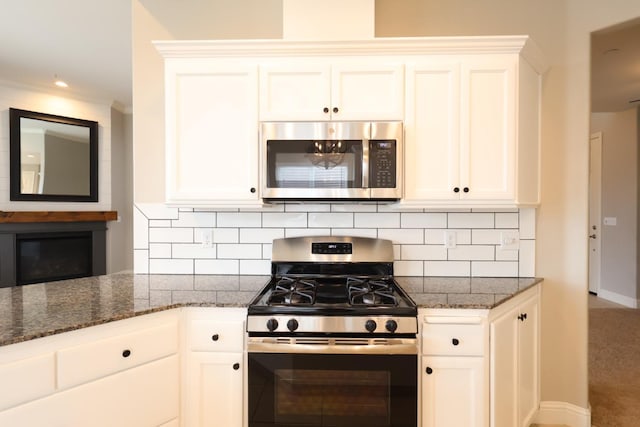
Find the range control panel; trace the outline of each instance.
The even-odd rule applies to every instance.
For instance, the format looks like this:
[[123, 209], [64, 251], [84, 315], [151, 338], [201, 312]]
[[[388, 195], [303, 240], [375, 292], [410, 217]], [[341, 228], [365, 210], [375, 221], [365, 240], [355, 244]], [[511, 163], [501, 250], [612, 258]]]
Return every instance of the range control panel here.
[[352, 243], [321, 242], [312, 242], [312, 254], [352, 254]]
[[369, 146], [369, 188], [396, 188], [396, 140], [371, 140]]

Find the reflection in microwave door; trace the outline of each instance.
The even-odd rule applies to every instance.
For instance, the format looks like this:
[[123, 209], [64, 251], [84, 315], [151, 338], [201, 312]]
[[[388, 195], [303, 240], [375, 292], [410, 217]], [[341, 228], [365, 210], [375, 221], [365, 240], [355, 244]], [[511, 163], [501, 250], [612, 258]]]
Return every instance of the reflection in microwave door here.
[[325, 169], [331, 169], [343, 163], [345, 153], [311, 153], [306, 155], [306, 156], [314, 166], [322, 167]]

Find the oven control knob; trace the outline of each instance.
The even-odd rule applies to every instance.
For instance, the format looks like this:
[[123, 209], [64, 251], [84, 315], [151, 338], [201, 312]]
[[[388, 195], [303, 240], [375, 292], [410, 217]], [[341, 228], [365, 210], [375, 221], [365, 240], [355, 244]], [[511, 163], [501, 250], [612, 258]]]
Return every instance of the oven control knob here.
[[299, 325], [297, 320], [295, 319], [290, 319], [287, 323], [287, 327], [290, 332], [293, 332], [297, 329]]
[[278, 328], [278, 321], [274, 318], [270, 318], [267, 322], [266, 326], [269, 331], [272, 332]]
[[375, 321], [373, 320], [367, 320], [365, 323], [365, 329], [369, 332], [374, 332], [377, 327], [377, 325]]
[[385, 325], [385, 326], [387, 330], [388, 331], [392, 333], [396, 331], [398, 326], [396, 321], [394, 320], [388, 320]]

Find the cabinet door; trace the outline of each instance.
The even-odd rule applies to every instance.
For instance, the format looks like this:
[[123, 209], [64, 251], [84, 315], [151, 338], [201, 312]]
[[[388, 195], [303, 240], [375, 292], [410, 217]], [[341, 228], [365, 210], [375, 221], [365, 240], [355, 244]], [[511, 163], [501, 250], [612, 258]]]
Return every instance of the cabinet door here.
[[260, 121], [285, 121], [308, 120], [319, 121], [331, 119], [330, 110], [331, 105], [330, 94], [330, 81], [331, 77], [330, 66], [316, 63], [293, 63], [264, 65], [260, 67]]
[[530, 424], [539, 404], [539, 385], [538, 368], [539, 364], [538, 337], [538, 297], [533, 297], [521, 305], [519, 311], [520, 316], [524, 316], [523, 320], [519, 321], [518, 351], [519, 355], [518, 362], [519, 395], [518, 402], [520, 427], [528, 427]]
[[483, 357], [423, 357], [422, 408], [422, 427], [483, 427], [487, 425], [486, 412], [487, 399], [485, 389]]
[[257, 205], [259, 200], [258, 187], [258, 77], [256, 65], [227, 61], [184, 59], [169, 59], [165, 63], [166, 85], [166, 199], [167, 203], [211, 206], [220, 205]]
[[19, 406], [0, 412], [0, 426], [90, 426], [101, 427], [124, 426], [157, 426], [176, 419], [179, 414], [179, 370], [178, 355], [146, 364], [132, 369]]
[[515, 79], [517, 57], [513, 55], [492, 55], [482, 58], [468, 58], [462, 62], [461, 73], [460, 162], [460, 198], [470, 200], [508, 200], [515, 201], [515, 159], [516, 137], [515, 131], [516, 115], [515, 103], [516, 95], [515, 91], [516, 85]]
[[188, 365], [185, 391], [186, 407], [184, 425], [195, 426], [242, 427], [243, 417], [243, 371], [242, 367], [243, 361], [242, 353], [226, 353], [192, 352], [188, 356]]
[[380, 60], [372, 60], [371, 62], [354, 64], [340, 63], [332, 65], [331, 92], [331, 111], [333, 120], [402, 120], [404, 104], [404, 66], [400, 64], [388, 64], [380, 63]]
[[405, 202], [417, 202], [427, 200], [454, 200], [460, 197], [452, 190], [459, 185], [459, 122], [460, 92], [459, 64], [452, 62], [425, 61], [417, 64], [413, 64], [407, 68], [407, 91], [405, 129]]
[[492, 427], [510, 427], [519, 426], [518, 419], [517, 395], [518, 385], [518, 327], [517, 310], [513, 310], [506, 313], [492, 322], [490, 328], [490, 358], [491, 384], [490, 388], [491, 402], [490, 418]]

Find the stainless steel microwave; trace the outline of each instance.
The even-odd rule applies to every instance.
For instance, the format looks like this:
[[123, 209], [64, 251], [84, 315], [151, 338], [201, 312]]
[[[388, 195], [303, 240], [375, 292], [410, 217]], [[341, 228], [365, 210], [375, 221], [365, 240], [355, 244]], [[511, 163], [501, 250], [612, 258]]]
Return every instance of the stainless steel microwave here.
[[261, 122], [262, 197], [267, 200], [396, 200], [402, 197], [402, 170], [403, 122]]

